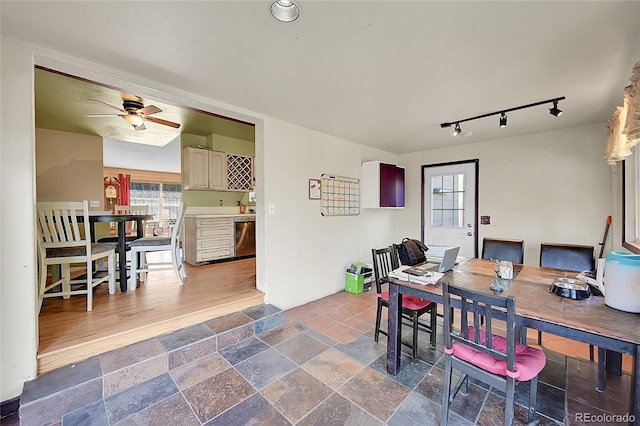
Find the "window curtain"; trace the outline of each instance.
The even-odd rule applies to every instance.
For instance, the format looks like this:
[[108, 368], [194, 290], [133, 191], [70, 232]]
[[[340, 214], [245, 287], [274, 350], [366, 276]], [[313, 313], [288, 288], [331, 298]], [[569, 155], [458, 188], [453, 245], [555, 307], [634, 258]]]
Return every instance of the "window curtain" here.
[[617, 107], [612, 117], [608, 123], [608, 134], [607, 147], [605, 156], [609, 164], [614, 164], [632, 154], [631, 148], [640, 142], [640, 61], [634, 65], [630, 79], [631, 83], [624, 90], [623, 104]]
[[130, 205], [130, 174], [123, 175], [125, 174], [119, 174], [119, 178], [121, 187], [121, 205]]

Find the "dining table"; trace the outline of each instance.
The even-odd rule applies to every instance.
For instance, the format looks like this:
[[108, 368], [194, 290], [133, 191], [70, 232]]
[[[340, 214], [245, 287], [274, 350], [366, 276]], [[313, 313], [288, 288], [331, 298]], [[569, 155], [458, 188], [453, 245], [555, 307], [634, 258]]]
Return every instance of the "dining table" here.
[[136, 214], [103, 212], [89, 211], [89, 218], [92, 242], [95, 242], [95, 222], [113, 222], [117, 223], [117, 235], [118, 239], [117, 243], [118, 263], [118, 280], [120, 284], [121, 292], [127, 292], [127, 281], [126, 244], [126, 222], [132, 221], [136, 221], [136, 236], [141, 239], [144, 235], [144, 226], [143, 222], [147, 220], [153, 220], [153, 214]]
[[[630, 409], [629, 414], [633, 424], [640, 426], [640, 314], [621, 311], [607, 306], [603, 296], [593, 296], [580, 300], [559, 296], [548, 291], [551, 285], [556, 278], [576, 278], [576, 272], [525, 265], [515, 265], [512, 280], [499, 280], [505, 289], [500, 293], [489, 288], [496, 278], [494, 261], [474, 258], [459, 261], [454, 269], [446, 273], [434, 284], [421, 284], [389, 277], [389, 288], [387, 362], [387, 373], [397, 375], [400, 369], [402, 295], [406, 294], [443, 304], [442, 282], [465, 289], [493, 295], [514, 296], [516, 300], [516, 321], [522, 330], [529, 328], [590, 344], [602, 349], [632, 355]], [[460, 301], [452, 299], [453, 308], [460, 308]]]

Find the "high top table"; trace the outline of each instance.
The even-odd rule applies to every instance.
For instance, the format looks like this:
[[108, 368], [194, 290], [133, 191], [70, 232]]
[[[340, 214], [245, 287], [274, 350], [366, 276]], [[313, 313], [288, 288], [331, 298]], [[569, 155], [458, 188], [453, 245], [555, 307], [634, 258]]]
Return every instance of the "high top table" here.
[[[436, 285], [422, 285], [392, 278], [389, 279], [387, 366], [388, 373], [396, 375], [400, 367], [401, 335], [401, 294], [408, 294], [441, 304], [443, 300], [441, 281], [445, 281], [455, 286], [474, 291], [489, 294], [499, 294], [516, 297], [516, 317], [519, 325], [594, 345], [601, 348], [632, 355], [633, 359], [630, 404], [630, 414], [634, 415], [634, 425], [640, 425], [640, 331], [640, 314], [630, 313], [617, 310], [605, 305], [603, 297], [593, 297], [587, 300], [574, 300], [557, 296], [547, 291], [555, 278], [562, 277], [575, 278], [577, 272], [572, 272], [529, 266], [514, 265], [514, 277], [511, 282], [503, 280], [506, 285], [503, 293], [494, 293], [489, 287], [494, 279], [494, 262], [490, 260], [470, 259], [461, 262], [451, 271], [447, 272]], [[460, 301], [453, 299], [453, 307], [460, 308]]]
[[131, 221], [136, 221], [136, 230], [138, 239], [144, 237], [144, 230], [143, 221], [148, 220], [153, 220], [153, 215], [149, 214], [145, 215], [137, 214], [116, 214], [109, 212], [93, 212], [89, 211], [89, 218], [92, 240], [95, 243], [95, 222], [117, 222], [117, 232], [118, 236], [117, 249], [119, 261], [119, 278], [120, 288], [123, 293], [127, 291], [126, 251], [126, 222]]

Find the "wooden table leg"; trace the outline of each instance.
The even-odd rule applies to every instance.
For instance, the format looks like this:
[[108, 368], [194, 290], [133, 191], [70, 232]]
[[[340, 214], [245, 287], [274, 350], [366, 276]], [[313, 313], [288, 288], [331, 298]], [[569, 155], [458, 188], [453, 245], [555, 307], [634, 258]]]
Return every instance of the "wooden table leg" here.
[[388, 327], [387, 356], [387, 372], [396, 376], [400, 367], [401, 343], [401, 323], [402, 319], [401, 315], [402, 305], [401, 295], [398, 286], [390, 282], [389, 285]]
[[119, 268], [119, 276], [120, 286], [121, 292], [127, 292], [127, 282], [126, 259], [126, 240], [125, 236], [126, 232], [125, 227], [126, 222], [122, 221], [117, 222], [118, 228], [118, 246]]

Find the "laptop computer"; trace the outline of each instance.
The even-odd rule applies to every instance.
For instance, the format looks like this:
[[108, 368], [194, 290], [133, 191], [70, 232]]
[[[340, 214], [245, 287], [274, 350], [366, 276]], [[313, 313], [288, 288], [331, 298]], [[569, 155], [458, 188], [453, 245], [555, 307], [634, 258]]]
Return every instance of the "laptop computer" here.
[[444, 250], [444, 251], [441, 263], [426, 269], [428, 270], [444, 273], [452, 270], [455, 265], [458, 254], [460, 247], [450, 247]]

